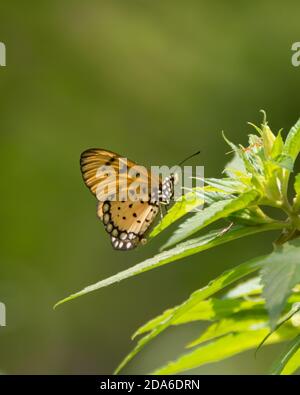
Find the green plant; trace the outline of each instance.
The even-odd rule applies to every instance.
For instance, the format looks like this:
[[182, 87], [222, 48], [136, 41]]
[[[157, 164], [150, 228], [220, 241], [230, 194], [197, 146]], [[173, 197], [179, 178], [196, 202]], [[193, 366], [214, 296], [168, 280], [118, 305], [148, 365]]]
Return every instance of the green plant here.
[[[276, 135], [270, 130], [265, 117], [260, 128], [253, 125], [257, 134], [249, 134], [249, 147], [237, 146], [226, 139], [234, 154], [234, 159], [225, 167], [223, 179], [206, 179], [201, 195], [191, 201], [188, 196], [192, 191], [185, 195], [181, 201], [176, 202], [149, 237], [154, 237], [171, 224], [188, 213], [195, 207], [204, 202], [204, 209], [193, 214], [181, 224], [162, 248], [162, 252], [143, 262], [86, 288], [57, 303], [57, 305], [122, 280], [188, 256], [236, 239], [257, 233], [278, 230], [280, 233], [269, 254], [257, 257], [225, 272], [211, 282], [205, 287], [196, 291], [183, 303], [164, 312], [137, 330], [133, 337], [141, 336], [136, 346], [115, 371], [118, 372], [149, 342], [172, 325], [181, 325], [193, 321], [209, 321], [210, 325], [192, 342], [187, 345], [188, 351], [177, 359], [156, 370], [156, 374], [173, 374], [226, 358], [248, 349], [261, 347], [262, 345], [285, 341], [290, 341], [286, 352], [274, 365], [271, 371], [275, 374], [291, 374], [300, 367], [300, 322], [299, 318], [300, 294], [300, 221], [300, 173], [294, 177], [294, 196], [291, 202], [288, 197], [288, 188], [295, 161], [300, 151], [300, 119], [290, 131], [284, 141], [280, 132]], [[197, 237], [193, 237], [196, 232], [221, 219], [229, 220], [231, 226], [226, 229], [218, 229]], [[266, 206], [281, 210], [285, 219], [276, 219], [266, 213]]]

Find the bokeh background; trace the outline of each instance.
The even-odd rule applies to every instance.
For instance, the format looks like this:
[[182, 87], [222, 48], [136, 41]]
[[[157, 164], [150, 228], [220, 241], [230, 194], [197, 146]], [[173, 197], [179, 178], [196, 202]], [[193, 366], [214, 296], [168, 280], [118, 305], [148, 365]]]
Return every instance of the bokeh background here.
[[[299, 22], [300, 4], [296, 0], [283, 3], [267, 1], [239, 2], [176, 0], [38, 1], [5, 1], [0, 5], [0, 40], [7, 46], [7, 67], [0, 67], [1, 200], [0, 269], [0, 299], [7, 306], [7, 327], [0, 329], [0, 369], [2, 373], [68, 373], [110, 373], [133, 346], [129, 336], [142, 324], [165, 309], [181, 302], [192, 292], [223, 271], [256, 255], [270, 251], [273, 235], [258, 235], [190, 257], [78, 299], [53, 311], [52, 306], [58, 299], [154, 255], [170, 233], [170, 229], [142, 248], [124, 253], [113, 250], [95, 211], [96, 202], [82, 182], [79, 166], [79, 153], [90, 147], [101, 147], [116, 151], [145, 165], [173, 165], [199, 148], [202, 154], [189, 163], [205, 166], [205, 176], [220, 176], [228, 148], [220, 136], [223, 129], [232, 141], [246, 143], [247, 121], [260, 122], [262, 118], [259, 109], [266, 109], [271, 127], [286, 130], [299, 118], [299, 97], [300, 69], [291, 65], [291, 44], [300, 40]], [[123, 373], [146, 373], [183, 352], [183, 345], [197, 335], [201, 326], [195, 324], [182, 328], [172, 328], [144, 350]], [[222, 362], [195, 369], [192, 373], [265, 373], [281, 347], [267, 347], [255, 360], [253, 350]]]

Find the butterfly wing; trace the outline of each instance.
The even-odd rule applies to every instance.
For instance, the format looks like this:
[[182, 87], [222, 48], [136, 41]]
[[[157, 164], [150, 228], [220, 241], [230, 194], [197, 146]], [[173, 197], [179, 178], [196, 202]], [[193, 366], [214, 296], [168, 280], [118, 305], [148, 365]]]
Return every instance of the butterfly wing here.
[[[113, 183], [117, 183], [116, 187], [118, 188], [122, 180], [126, 178], [128, 184], [138, 179], [141, 184], [146, 183], [150, 191], [150, 182], [158, 184], [160, 183], [159, 178], [152, 174], [150, 179], [149, 174], [146, 168], [138, 168], [138, 172], [130, 175], [126, 168], [129, 170], [138, 166], [136, 163], [111, 151], [95, 148], [97, 149], [88, 149], [81, 154], [80, 162], [83, 178], [85, 183], [92, 193], [98, 197], [97, 194], [97, 188], [101, 182], [103, 182], [109, 175], [105, 170], [106, 168], [111, 168], [118, 176], [116, 180], [112, 180]], [[101, 171], [102, 168], [104, 171]]]
[[102, 220], [106, 230], [110, 235], [112, 244], [115, 249], [128, 250], [136, 247], [141, 242], [145, 241], [144, 237], [146, 232], [156, 216], [158, 212], [158, 206], [150, 203], [147, 201], [134, 201], [136, 202], [128, 201], [123, 202], [113, 201], [106, 201], [103, 203], [99, 201], [98, 210], [98, 215]]
[[[143, 237], [156, 216], [158, 212], [158, 201], [151, 201], [151, 195], [136, 201], [113, 199], [104, 200], [102, 195], [96, 192], [100, 182], [106, 182], [108, 187], [113, 186], [112, 189], [122, 191], [120, 184], [125, 177], [126, 179], [126, 192], [130, 185], [138, 178], [141, 185], [147, 185], [149, 192], [152, 184], [158, 185], [158, 189], [161, 190], [161, 180], [156, 176], [151, 173], [151, 180], [148, 173], [145, 168], [140, 169], [137, 174], [129, 176], [127, 172], [122, 174], [122, 165], [126, 166], [130, 169], [137, 166], [134, 162], [127, 159], [127, 162], [119, 155], [110, 151], [99, 149], [90, 149], [82, 153], [80, 162], [83, 178], [85, 183], [91, 191], [99, 200], [97, 212], [99, 218], [103, 221], [106, 231], [110, 234], [111, 238], [112, 244], [115, 249], [126, 250], [132, 249], [145, 240]], [[104, 166], [111, 166], [118, 175], [118, 179], [110, 180], [107, 174], [99, 174], [99, 169]], [[107, 181], [104, 180], [107, 176]]]

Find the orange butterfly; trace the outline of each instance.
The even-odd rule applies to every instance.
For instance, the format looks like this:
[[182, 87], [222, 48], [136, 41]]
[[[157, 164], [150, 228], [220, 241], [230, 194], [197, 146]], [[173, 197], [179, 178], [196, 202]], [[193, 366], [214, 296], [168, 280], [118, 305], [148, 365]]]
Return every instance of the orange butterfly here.
[[81, 154], [80, 164], [84, 181], [87, 186], [99, 201], [98, 203], [97, 214], [102, 221], [106, 230], [110, 235], [113, 247], [118, 250], [127, 250], [135, 248], [137, 245], [146, 241], [145, 235], [150, 226], [153, 222], [159, 210], [161, 204], [169, 204], [174, 195], [174, 185], [176, 181], [176, 174], [171, 174], [163, 180], [157, 175], [147, 171], [147, 169], [111, 151], [100, 149], [88, 149]]

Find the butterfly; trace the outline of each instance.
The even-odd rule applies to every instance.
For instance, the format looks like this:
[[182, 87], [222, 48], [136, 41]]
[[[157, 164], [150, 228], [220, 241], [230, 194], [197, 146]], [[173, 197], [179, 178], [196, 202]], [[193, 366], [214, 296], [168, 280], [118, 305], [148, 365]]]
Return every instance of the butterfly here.
[[86, 185], [90, 190], [98, 199], [97, 214], [103, 223], [106, 230], [109, 234], [113, 248], [120, 250], [130, 250], [141, 244], [146, 242], [146, 234], [160, 210], [160, 205], [168, 205], [174, 196], [174, 186], [176, 182], [176, 174], [171, 174], [163, 179], [159, 176], [148, 171], [145, 167], [139, 166], [134, 162], [125, 158], [118, 154], [107, 150], [95, 148], [86, 150], [81, 154], [80, 163], [83, 179]]

